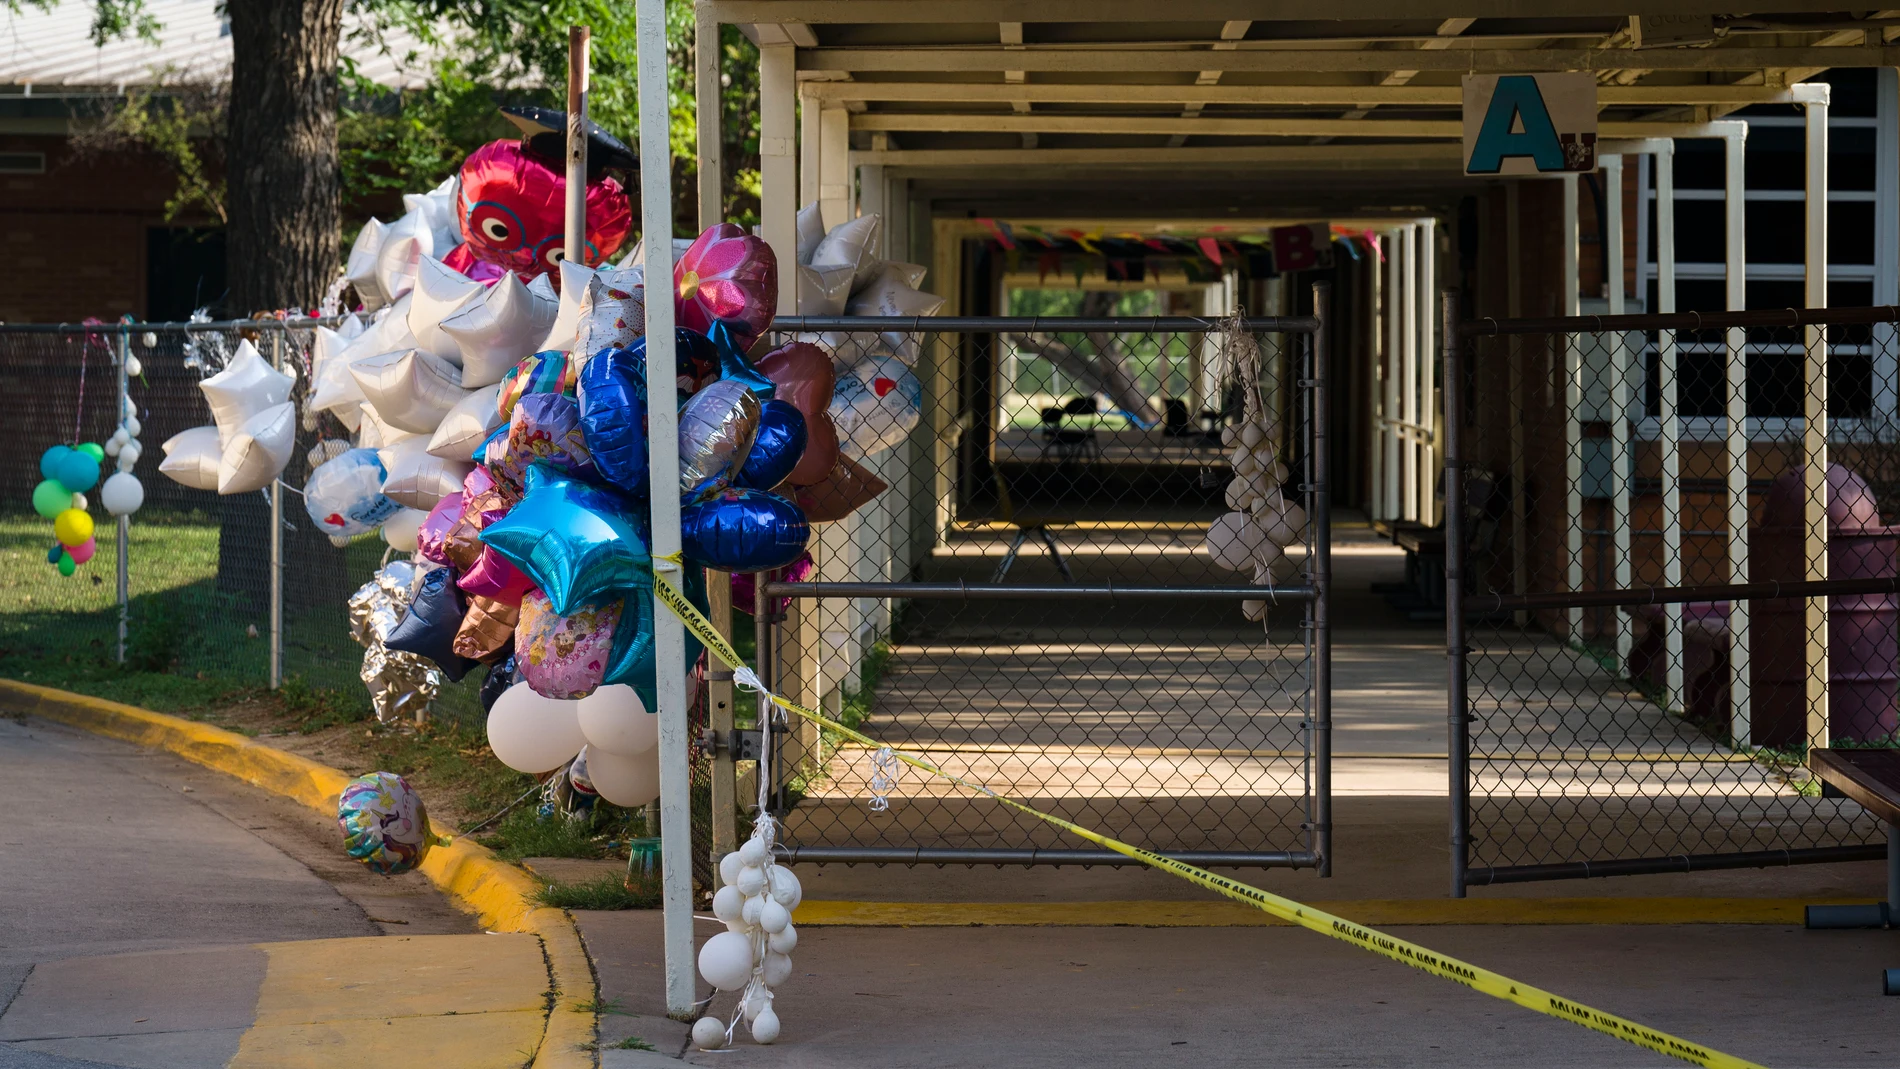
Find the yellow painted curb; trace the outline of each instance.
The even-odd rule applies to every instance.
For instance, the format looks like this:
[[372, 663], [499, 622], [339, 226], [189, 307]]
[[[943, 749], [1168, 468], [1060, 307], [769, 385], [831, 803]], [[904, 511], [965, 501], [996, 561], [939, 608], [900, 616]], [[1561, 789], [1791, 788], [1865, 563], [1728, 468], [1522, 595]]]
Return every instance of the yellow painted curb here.
[[[1311, 906], [1371, 926], [1438, 925], [1530, 925], [1803, 924], [1803, 907], [1832, 901], [1753, 898], [1509, 898], [1449, 900], [1372, 900], [1313, 902]], [[926, 926], [1062, 926], [1219, 927], [1291, 925], [1248, 905], [1221, 901], [1110, 901], [1054, 903], [963, 903], [810, 901], [800, 903], [793, 916], [799, 926], [921, 927]]]
[[[546, 1016], [545, 1031], [532, 1063], [534, 1069], [592, 1069], [596, 1062], [590, 1047], [595, 1037], [595, 1015], [571, 1011], [573, 1006], [598, 999], [594, 977], [575, 925], [565, 912], [533, 904], [538, 885], [529, 875], [468, 838], [458, 838], [449, 845], [431, 848], [419, 871], [490, 930], [532, 933], [541, 938], [555, 996], [555, 1008]], [[111, 701], [0, 678], [0, 710], [43, 717], [96, 734], [163, 749], [334, 817], [341, 790], [352, 778], [341, 771], [219, 728]]]

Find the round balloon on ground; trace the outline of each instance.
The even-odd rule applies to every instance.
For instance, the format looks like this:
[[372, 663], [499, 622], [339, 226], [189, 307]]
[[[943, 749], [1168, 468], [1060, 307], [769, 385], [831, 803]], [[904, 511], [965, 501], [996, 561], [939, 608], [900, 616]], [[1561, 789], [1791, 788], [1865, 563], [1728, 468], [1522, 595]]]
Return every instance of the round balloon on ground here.
[[406, 872], [420, 864], [435, 841], [422, 799], [402, 777], [389, 772], [376, 772], [355, 779], [343, 788], [339, 798], [338, 823], [344, 833], [346, 852], [374, 871], [387, 876]]
[[562, 766], [578, 754], [586, 741], [579, 728], [574, 702], [542, 697], [525, 683], [516, 683], [502, 694], [488, 714], [487, 732], [491, 748], [498, 760], [512, 769], [529, 774], [541, 774]]

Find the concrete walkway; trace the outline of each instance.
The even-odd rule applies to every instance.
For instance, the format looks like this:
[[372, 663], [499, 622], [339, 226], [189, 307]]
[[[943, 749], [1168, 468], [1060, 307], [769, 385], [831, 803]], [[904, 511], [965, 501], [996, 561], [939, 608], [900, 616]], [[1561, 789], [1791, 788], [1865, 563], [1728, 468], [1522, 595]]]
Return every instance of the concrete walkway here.
[[0, 860], [0, 1069], [55, 1069], [99, 1065], [176, 1069], [354, 1065], [369, 1049], [426, 1051], [458, 1066], [520, 1067], [541, 1040], [548, 980], [539, 942], [531, 935], [485, 935], [418, 875], [378, 878], [341, 853], [336, 825], [316, 813], [175, 757], [35, 720], [0, 719]]

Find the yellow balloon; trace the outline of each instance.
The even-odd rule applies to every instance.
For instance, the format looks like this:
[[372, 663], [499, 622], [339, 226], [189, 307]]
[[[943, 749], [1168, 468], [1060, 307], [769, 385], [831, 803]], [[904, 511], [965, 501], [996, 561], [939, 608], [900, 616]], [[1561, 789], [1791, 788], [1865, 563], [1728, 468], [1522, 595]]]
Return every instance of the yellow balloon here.
[[82, 545], [94, 535], [94, 522], [87, 512], [75, 508], [63, 511], [55, 518], [55, 532], [60, 544], [67, 546], [75, 546]]

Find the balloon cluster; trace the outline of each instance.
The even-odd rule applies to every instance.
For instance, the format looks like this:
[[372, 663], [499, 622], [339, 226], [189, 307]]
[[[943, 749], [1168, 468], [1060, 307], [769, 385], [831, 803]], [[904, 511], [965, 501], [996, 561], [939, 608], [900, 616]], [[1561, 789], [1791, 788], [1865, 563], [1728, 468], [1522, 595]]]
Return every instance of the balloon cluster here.
[[789, 978], [798, 935], [790, 917], [803, 897], [799, 882], [789, 869], [776, 864], [771, 851], [770, 820], [760, 822], [751, 838], [738, 850], [723, 857], [719, 867], [723, 886], [713, 897], [712, 912], [728, 929], [711, 937], [702, 945], [697, 961], [701, 977], [719, 991], [742, 992], [736, 1016], [729, 1024], [710, 1016], [699, 1019], [691, 1030], [694, 1044], [705, 1051], [728, 1045], [741, 1018], [746, 1022], [753, 1040], [764, 1045], [774, 1042], [780, 1034], [780, 1021], [773, 1007], [773, 990]]
[[39, 467], [43, 478], [32, 494], [33, 508], [44, 518], [52, 520], [57, 541], [47, 554], [47, 564], [55, 566], [62, 576], [72, 576], [79, 565], [88, 562], [95, 554], [94, 521], [88, 512], [85, 494], [99, 481], [104, 451], [100, 445], [88, 442], [77, 446], [56, 445], [43, 452]]
[[[105, 479], [100, 491], [101, 502], [109, 513], [115, 516], [130, 516], [143, 505], [144, 487], [133, 473], [144, 449], [138, 438], [142, 431], [142, 423], [138, 417], [136, 404], [128, 395], [122, 397], [119, 424], [102, 448], [104, 456], [114, 458], [117, 472]], [[128, 353], [125, 359], [124, 373], [128, 379], [138, 377], [143, 371], [139, 358]], [[147, 347], [156, 343], [155, 335], [148, 333], [144, 336]]]
[[[1232, 448], [1229, 459], [1234, 474], [1224, 493], [1230, 511], [1212, 522], [1204, 540], [1213, 561], [1234, 571], [1252, 571], [1255, 585], [1270, 585], [1285, 548], [1300, 540], [1307, 521], [1303, 507], [1287, 499], [1283, 487], [1289, 475], [1277, 452], [1278, 420], [1266, 408], [1259, 392], [1259, 350], [1252, 337], [1236, 325], [1229, 329], [1225, 350], [1233, 361], [1233, 371], [1242, 388], [1243, 412], [1238, 424], [1222, 429], [1222, 443]], [[1263, 599], [1242, 602], [1246, 619], [1257, 621], [1265, 619], [1267, 604]]]

